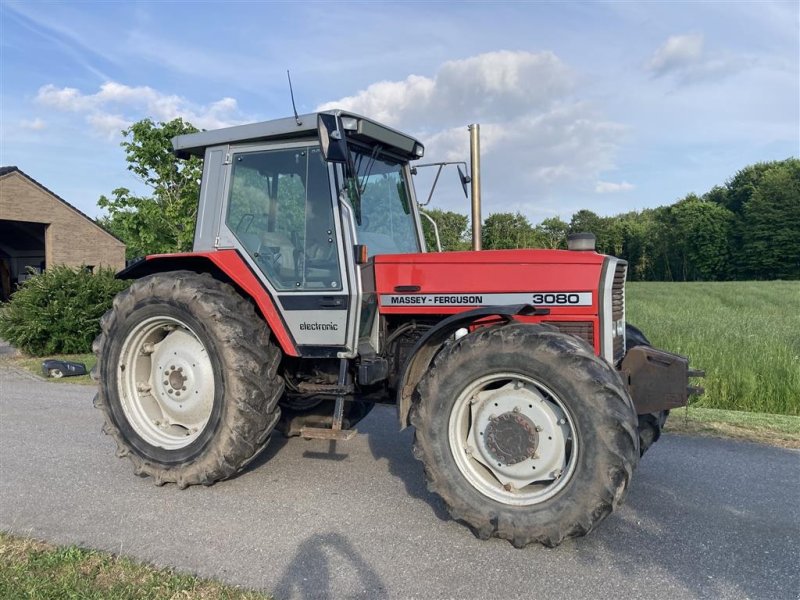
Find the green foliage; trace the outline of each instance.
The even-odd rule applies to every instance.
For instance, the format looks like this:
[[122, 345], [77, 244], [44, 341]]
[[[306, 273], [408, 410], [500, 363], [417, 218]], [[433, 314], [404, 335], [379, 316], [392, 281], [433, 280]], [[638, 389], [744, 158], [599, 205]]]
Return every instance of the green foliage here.
[[774, 281], [770, 282], [746, 282], [676, 283], [648, 282], [627, 284], [627, 320], [642, 329], [654, 346], [690, 357], [692, 366], [706, 370], [706, 377], [700, 384], [706, 388], [706, 394], [699, 399], [700, 407], [800, 416], [800, 282]]
[[129, 170], [153, 191], [151, 196], [137, 196], [123, 186], [112, 191], [112, 197], [101, 196], [97, 204], [109, 214], [98, 220], [99, 224], [121, 239], [126, 243], [128, 258], [150, 254], [191, 250], [192, 246], [202, 172], [202, 160], [196, 157], [180, 161], [172, 152], [171, 140], [174, 136], [198, 131], [194, 126], [178, 118], [166, 123], [154, 123], [150, 118], [139, 121], [123, 131], [124, 139], [121, 144], [125, 151]]
[[85, 269], [56, 266], [27, 279], [13, 295], [10, 301], [0, 309], [0, 337], [27, 353], [38, 356], [67, 353], [89, 352], [94, 339], [99, 332], [99, 319], [111, 306], [113, 298], [118, 292], [127, 287], [128, 282], [115, 279], [113, 270], [101, 270], [94, 275]]
[[482, 227], [481, 236], [482, 247], [487, 250], [496, 249], [512, 249], [537, 247], [539, 240], [536, 233], [527, 218], [520, 213], [492, 213], [485, 219]]
[[[424, 212], [436, 222], [443, 251], [451, 251], [468, 250], [471, 246], [471, 237], [468, 217], [459, 213], [434, 209], [424, 209]], [[422, 217], [423, 230], [428, 251], [433, 251], [437, 249], [434, 228], [428, 220]]]
[[552, 249], [567, 249], [566, 241], [568, 230], [568, 225], [558, 217], [546, 219], [536, 226], [534, 230], [536, 234], [536, 246], [530, 247], [540, 247]]
[[755, 279], [800, 279], [800, 160], [782, 162], [764, 173], [757, 188], [753, 192], [743, 211], [743, 221], [746, 225], [742, 232], [742, 249], [739, 270], [745, 277]]
[[[714, 281], [734, 279], [800, 279], [800, 159], [792, 159], [756, 164], [744, 168], [723, 186], [716, 186], [701, 197], [692, 193], [672, 205], [604, 217], [585, 209], [576, 212], [568, 224], [558, 218], [546, 219], [534, 227], [522, 213], [493, 213], [483, 221], [482, 240], [484, 249], [546, 248], [565, 249], [567, 233], [590, 232], [596, 235], [598, 252], [621, 257], [628, 262], [630, 280], [697, 281]], [[466, 216], [447, 212], [448, 219], [459, 225], [466, 222]], [[430, 247], [434, 247], [431, 233], [426, 228]]]
[[61, 547], [0, 533], [0, 598], [11, 599], [138, 600], [267, 600], [270, 596], [177, 572], [170, 569], [160, 569], [122, 557], [74, 546]]

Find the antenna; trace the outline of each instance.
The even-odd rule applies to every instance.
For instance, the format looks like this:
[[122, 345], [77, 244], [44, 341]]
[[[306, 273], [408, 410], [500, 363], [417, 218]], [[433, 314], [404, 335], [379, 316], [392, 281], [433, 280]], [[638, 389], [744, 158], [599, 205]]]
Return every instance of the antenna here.
[[290, 93], [292, 104], [295, 120], [297, 125], [300, 126], [302, 125], [302, 122], [298, 115], [296, 108], [295, 103], [293, 92], [291, 79], [289, 70], [287, 68], [287, 76], [289, 84], [290, 89]]

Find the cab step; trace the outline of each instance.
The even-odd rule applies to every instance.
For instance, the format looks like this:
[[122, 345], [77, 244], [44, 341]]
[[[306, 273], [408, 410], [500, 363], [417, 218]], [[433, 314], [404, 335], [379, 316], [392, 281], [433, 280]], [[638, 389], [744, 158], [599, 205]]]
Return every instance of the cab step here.
[[345, 397], [344, 390], [352, 389], [352, 385], [349, 381], [348, 363], [346, 359], [341, 359], [340, 363], [339, 378], [337, 387], [339, 392], [336, 398], [333, 417], [330, 428], [311, 427], [307, 426], [303, 427], [300, 431], [301, 438], [309, 439], [318, 439], [348, 441], [354, 437], [357, 433], [357, 429], [342, 429]]

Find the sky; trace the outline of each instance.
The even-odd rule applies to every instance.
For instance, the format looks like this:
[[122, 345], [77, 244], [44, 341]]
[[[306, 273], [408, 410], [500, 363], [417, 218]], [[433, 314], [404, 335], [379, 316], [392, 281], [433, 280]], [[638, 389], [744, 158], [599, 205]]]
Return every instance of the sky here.
[[[207, 129], [289, 116], [292, 110], [285, 71], [290, 69], [299, 113], [335, 107], [355, 111], [417, 136], [427, 146], [424, 161], [469, 160], [469, 123], [481, 125], [483, 214], [520, 211], [534, 223], [556, 215], [566, 220], [583, 207], [604, 216], [671, 203], [690, 193], [703, 194], [751, 163], [800, 156], [800, 1], [733, 2], [279, 2], [1, 2], [0, 7], [0, 165], [15, 165], [90, 216], [100, 215], [96, 199], [120, 186], [143, 192], [141, 185], [126, 169], [120, 131], [139, 119], [169, 120], [178, 116]], [[470, 213], [454, 170], [443, 173], [430, 207]], [[416, 182], [418, 199], [427, 199], [432, 173], [422, 168]]]

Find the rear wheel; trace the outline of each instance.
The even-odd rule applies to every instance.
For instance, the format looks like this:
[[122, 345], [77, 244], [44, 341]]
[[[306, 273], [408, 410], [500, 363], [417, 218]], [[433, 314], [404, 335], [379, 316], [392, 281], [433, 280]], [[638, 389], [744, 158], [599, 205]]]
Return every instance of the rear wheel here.
[[[669, 410], [664, 410], [651, 413], [638, 415], [638, 425], [641, 456], [659, 439], [669, 414]], [[651, 346], [650, 342], [642, 331], [636, 327], [630, 324], [626, 324], [626, 348], [630, 349], [637, 346]]]
[[93, 374], [100, 382], [95, 404], [105, 415], [104, 432], [116, 439], [119, 455], [131, 457], [136, 474], [153, 477], [156, 483], [176, 482], [180, 487], [196, 484], [208, 485], [236, 474], [264, 448], [281, 412], [276, 405], [283, 391], [283, 381], [276, 373], [281, 352], [270, 342], [269, 329], [250, 304], [231, 287], [205, 274], [182, 271], [152, 275], [137, 281], [115, 299], [113, 308], [101, 319], [102, 332], [93, 345], [99, 360]]
[[506, 326], [485, 328], [465, 336], [443, 350], [417, 388], [411, 419], [415, 429], [415, 455], [424, 463], [430, 489], [442, 497], [452, 516], [469, 524], [480, 538], [502, 537], [521, 547], [535, 540], [551, 547], [570, 537], [585, 535], [622, 500], [639, 457], [635, 415], [631, 402], [616, 372], [579, 340], [539, 325], [514, 324]]

